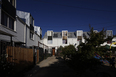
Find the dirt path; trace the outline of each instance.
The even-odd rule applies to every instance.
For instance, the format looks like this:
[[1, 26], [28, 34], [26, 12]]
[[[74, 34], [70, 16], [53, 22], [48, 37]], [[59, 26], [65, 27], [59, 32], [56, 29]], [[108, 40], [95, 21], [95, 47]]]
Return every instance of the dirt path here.
[[[23, 77], [81, 77], [78, 75], [76, 75], [76, 72], [67, 66], [66, 65], [64, 60], [63, 62], [63, 59], [59, 57], [51, 56], [53, 57], [49, 57], [38, 64], [31, 70], [29, 72], [25, 73], [25, 76]], [[100, 66], [100, 67], [95, 70], [96, 71], [87, 70], [85, 74], [82, 75], [82, 77], [105, 77], [103, 76], [108, 77], [116, 77], [116, 71], [115, 67], [113, 70], [111, 67], [107, 66]]]
[[76, 75], [75, 75], [73, 70], [66, 66], [63, 60], [59, 57], [51, 56], [53, 57], [49, 57], [45, 60], [44, 60], [38, 64], [30, 71], [25, 74], [26, 76], [24, 77], [76, 77]]

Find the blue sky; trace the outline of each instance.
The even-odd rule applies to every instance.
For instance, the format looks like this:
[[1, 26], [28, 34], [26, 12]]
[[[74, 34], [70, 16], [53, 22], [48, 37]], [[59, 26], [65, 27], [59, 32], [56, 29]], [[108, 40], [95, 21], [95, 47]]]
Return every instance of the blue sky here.
[[89, 24], [96, 30], [100, 31], [104, 28], [103, 27], [107, 30], [113, 30], [113, 34], [116, 34], [116, 0], [17, 0], [17, 10], [26, 11], [26, 12], [30, 12], [33, 17], [35, 21], [35, 25], [38, 26], [40, 26], [42, 29], [42, 35], [44, 35], [47, 30], [53, 30], [55, 32], [61, 32], [63, 30], [69, 30], [67, 31], [73, 32], [77, 30], [89, 31]]

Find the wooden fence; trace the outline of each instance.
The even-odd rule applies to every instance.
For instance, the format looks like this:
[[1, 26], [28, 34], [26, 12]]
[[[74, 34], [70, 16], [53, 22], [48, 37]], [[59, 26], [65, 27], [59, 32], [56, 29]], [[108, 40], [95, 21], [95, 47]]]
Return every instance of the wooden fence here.
[[37, 50], [37, 59], [36, 63], [40, 62], [39, 61], [39, 50]]
[[14, 47], [8, 46], [6, 50], [7, 54], [7, 61], [13, 63], [14, 63], [14, 65], [17, 70], [16, 71], [18, 72], [25, 69], [25, 68], [29, 68], [28, 67], [33, 65], [33, 60], [34, 62], [33, 57], [34, 57], [33, 53], [33, 49], [23, 48], [18, 47]]

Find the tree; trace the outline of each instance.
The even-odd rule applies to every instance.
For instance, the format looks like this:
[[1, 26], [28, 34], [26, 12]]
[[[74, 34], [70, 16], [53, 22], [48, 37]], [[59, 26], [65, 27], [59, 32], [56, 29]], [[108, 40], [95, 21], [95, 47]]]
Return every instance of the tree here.
[[75, 54], [76, 52], [76, 50], [74, 46], [72, 45], [67, 45], [69, 46], [65, 46], [62, 50], [62, 53], [64, 57], [65, 60], [67, 54], [67, 56], [68, 56], [72, 55], [71, 56]]
[[90, 33], [89, 38], [84, 37], [85, 39], [85, 43], [81, 43], [78, 47], [78, 51], [73, 57], [72, 55], [70, 62], [69, 60], [69, 65], [74, 69], [80, 73], [82, 75], [84, 72], [85, 71], [88, 69], [96, 68], [97, 66], [101, 64], [101, 62], [97, 59], [94, 58], [95, 53], [99, 54], [100, 56], [104, 56], [104, 51], [106, 51], [105, 47], [100, 46], [101, 43], [102, 45], [105, 41], [110, 40], [113, 38], [111, 37], [105, 38], [105, 30], [103, 29], [99, 32], [94, 32], [94, 28], [90, 26]]
[[57, 50], [57, 55], [60, 56], [61, 56], [61, 54], [63, 47], [61, 45]]

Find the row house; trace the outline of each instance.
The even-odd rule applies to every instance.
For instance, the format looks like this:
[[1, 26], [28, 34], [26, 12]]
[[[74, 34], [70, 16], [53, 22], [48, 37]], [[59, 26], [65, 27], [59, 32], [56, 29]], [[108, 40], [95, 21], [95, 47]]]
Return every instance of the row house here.
[[84, 44], [85, 40], [83, 37], [85, 37], [83, 36], [89, 37], [87, 33], [88, 32], [83, 32], [82, 30], [78, 30], [75, 32], [68, 32], [68, 30], [62, 30], [62, 32], [54, 32], [51, 30], [50, 30], [46, 32], [43, 38], [43, 43], [47, 45], [48, 46], [49, 46], [49, 52], [52, 52], [50, 50], [54, 50], [56, 52], [59, 47], [61, 46], [65, 47], [63, 46], [67, 46], [71, 44], [75, 46], [76, 48], [82, 41]]
[[[1, 6], [0, 11], [0, 55], [3, 54], [7, 53], [6, 52], [6, 48], [8, 45], [11, 46], [25, 47], [30, 48], [40, 48], [38, 47], [41, 42], [42, 44], [42, 29], [40, 27], [36, 26], [34, 26], [34, 19], [30, 13], [22, 11], [16, 10], [16, 0], [0, 0], [0, 6], [1, 4], [0, 8]], [[41, 47], [43, 47], [42, 45]]]
[[[49, 45], [49, 52], [51, 52], [52, 50], [53, 53], [58, 51], [57, 50], [60, 46], [64, 46], [62, 47], [66, 46], [70, 45], [70, 44], [75, 46], [76, 49], [77, 47], [80, 43], [85, 43], [85, 41], [84, 37], [89, 38], [90, 34], [90, 32], [83, 32], [83, 30], [78, 30], [74, 32], [68, 32], [68, 30], [62, 30], [62, 32], [53, 32], [52, 30], [48, 30], [45, 34], [43, 38], [43, 43], [47, 45], [48, 47]], [[106, 38], [110, 36], [112, 37], [113, 35], [113, 31], [111, 30], [106, 30], [105, 33], [106, 36], [104, 37]], [[97, 33], [99, 31], [95, 30], [93, 31]]]
[[[20, 25], [19, 28], [16, 28], [19, 30], [19, 34], [20, 33], [18, 38], [20, 38], [20, 36], [24, 36], [24, 39], [23, 37], [25, 44], [25, 46], [29, 47], [32, 46], [38, 46], [38, 41], [42, 40], [41, 39], [42, 33], [42, 29], [40, 27], [34, 26], [34, 19], [30, 13], [22, 11], [18, 11], [17, 9], [16, 14], [17, 12], [17, 18], [18, 18], [24, 23], [18, 22], [20, 23], [17, 22], [17, 26]], [[21, 25], [22, 23], [22, 28], [20, 27]], [[18, 21], [20, 20], [16, 20]]]

